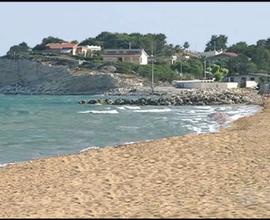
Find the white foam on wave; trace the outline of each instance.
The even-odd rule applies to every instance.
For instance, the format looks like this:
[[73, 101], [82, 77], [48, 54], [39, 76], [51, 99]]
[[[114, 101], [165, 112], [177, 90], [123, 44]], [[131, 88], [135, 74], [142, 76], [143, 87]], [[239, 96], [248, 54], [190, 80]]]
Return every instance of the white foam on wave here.
[[194, 106], [194, 108], [199, 109], [212, 109], [214, 107], [208, 106]]
[[217, 132], [218, 128], [218, 125], [213, 124], [209, 124], [208, 127], [208, 129], [210, 133]]
[[14, 163], [3, 163], [5, 164], [0, 164], [0, 168], [3, 168], [9, 165], [16, 164]]
[[125, 106], [125, 108], [133, 110], [137, 110], [142, 108], [138, 106], [137, 106]]
[[138, 106], [118, 106], [117, 108], [121, 110], [127, 110], [125, 109], [133, 110], [137, 110], [142, 108]]
[[134, 110], [133, 112], [148, 113], [156, 113], [165, 112], [169, 112], [173, 110], [169, 109], [145, 109], [143, 110]]
[[116, 110], [100, 110], [102, 111], [96, 110], [90, 110], [86, 111], [79, 111], [78, 113], [86, 114], [86, 113], [101, 114], [116, 114], [120, 113]]
[[100, 148], [96, 146], [91, 146], [89, 147], [88, 147], [84, 149], [83, 149], [80, 151], [81, 153], [87, 151], [95, 149], [96, 149]]
[[128, 145], [136, 143], [137, 142], [127, 142], [123, 143], [123, 145]]
[[116, 107], [121, 110], [125, 110], [125, 107], [123, 106], [119, 106], [121, 107]]
[[245, 116], [246, 115], [241, 114], [237, 114], [230, 117], [231, 122], [232, 121], [236, 120]]

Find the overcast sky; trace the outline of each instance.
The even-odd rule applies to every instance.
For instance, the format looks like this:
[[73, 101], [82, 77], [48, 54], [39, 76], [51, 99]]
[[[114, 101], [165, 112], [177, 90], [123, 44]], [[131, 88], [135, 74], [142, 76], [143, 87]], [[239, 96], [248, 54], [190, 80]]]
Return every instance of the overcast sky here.
[[81, 41], [89, 37], [94, 37], [103, 31], [132, 33], [133, 32], [139, 32], [143, 34], [150, 33], [164, 33], [167, 37], [167, 43], [183, 45], [186, 40], [190, 43], [190, 49], [200, 51], [204, 50], [206, 44], [213, 34], [224, 34], [228, 36], [229, 45], [241, 41], [245, 41], [249, 44], [256, 43], [257, 40], [270, 37], [270, 2], [140, 2], [63, 2], [0, 2], [0, 22], [1, 26], [0, 39], [0, 55], [4, 55], [12, 45], [25, 42], [32, 47], [41, 42], [42, 38], [52, 35], [67, 40], [76, 40]]

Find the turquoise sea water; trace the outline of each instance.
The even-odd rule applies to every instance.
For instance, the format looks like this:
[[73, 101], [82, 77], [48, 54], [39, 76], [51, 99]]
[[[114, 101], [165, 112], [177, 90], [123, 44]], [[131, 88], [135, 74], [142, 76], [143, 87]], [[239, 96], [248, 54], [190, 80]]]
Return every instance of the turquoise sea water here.
[[90, 99], [90, 96], [44, 96], [0, 95], [0, 164], [24, 161], [44, 157], [74, 153], [76, 153], [86, 148], [95, 146], [101, 147], [145, 140], [155, 139], [165, 137], [183, 135], [189, 133], [214, 132], [218, 129], [219, 124], [208, 116], [211, 113], [218, 111], [227, 113], [230, 117], [229, 122], [240, 117], [253, 114], [257, 111], [259, 107], [250, 105], [218, 106], [123, 106], [97, 105], [80, 105], [77, 101]]

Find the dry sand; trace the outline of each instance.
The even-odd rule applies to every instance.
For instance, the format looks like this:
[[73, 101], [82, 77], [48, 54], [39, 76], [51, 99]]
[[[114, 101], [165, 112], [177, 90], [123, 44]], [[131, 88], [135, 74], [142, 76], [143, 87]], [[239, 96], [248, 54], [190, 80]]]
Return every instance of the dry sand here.
[[0, 169], [0, 217], [168, 217], [257, 217], [270, 218], [270, 98], [265, 103], [265, 109], [254, 116], [237, 120], [230, 128], [224, 129], [217, 133], [167, 138], [150, 142], [140, 143], [115, 148], [111, 147], [88, 151], [75, 155], [48, 158], [10, 166]]

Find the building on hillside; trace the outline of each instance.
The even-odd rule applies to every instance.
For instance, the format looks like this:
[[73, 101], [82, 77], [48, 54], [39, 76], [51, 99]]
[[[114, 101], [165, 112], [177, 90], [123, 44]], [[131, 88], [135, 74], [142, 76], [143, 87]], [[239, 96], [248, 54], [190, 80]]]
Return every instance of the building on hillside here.
[[77, 45], [74, 44], [65, 42], [66, 43], [50, 43], [46, 44], [46, 51], [52, 52], [55, 53], [71, 53], [73, 52], [73, 48]]
[[212, 50], [214, 51], [209, 51], [203, 52], [200, 54], [201, 56], [206, 58], [213, 57], [219, 55], [223, 53], [223, 50], [218, 51], [216, 50]]
[[206, 58], [206, 60], [210, 63], [208, 64], [221, 63], [226, 62], [231, 59], [238, 57], [238, 54], [233, 52], [223, 52], [217, 55]]
[[72, 43], [65, 42], [63, 43], [50, 43], [46, 44], [46, 51], [52, 52], [55, 53], [70, 54], [75, 55], [75, 50], [73, 49], [75, 49], [77, 45]]
[[105, 49], [103, 52], [103, 60], [106, 62], [128, 62], [141, 65], [145, 65], [148, 64], [148, 55], [145, 51], [144, 49]]
[[94, 52], [101, 51], [101, 46], [91, 45], [85, 45], [81, 46], [77, 46], [73, 49], [75, 49], [75, 53], [76, 55], [80, 55], [86, 57], [89, 55], [92, 56]]
[[254, 74], [247, 74], [243, 75], [234, 75], [228, 76], [224, 78], [224, 81], [229, 82], [238, 82], [240, 88], [256, 88], [259, 82], [260, 82], [260, 78], [261, 76]]

